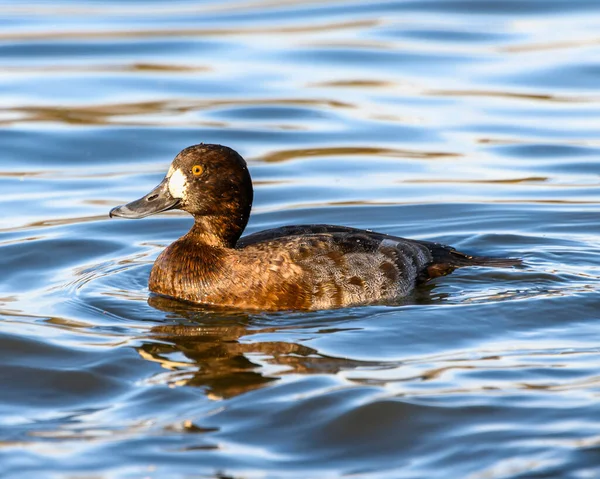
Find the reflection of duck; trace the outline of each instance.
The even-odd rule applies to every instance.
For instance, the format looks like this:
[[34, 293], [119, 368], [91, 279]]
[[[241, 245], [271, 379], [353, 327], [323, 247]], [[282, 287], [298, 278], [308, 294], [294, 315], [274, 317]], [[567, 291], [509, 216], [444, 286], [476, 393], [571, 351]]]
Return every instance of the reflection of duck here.
[[249, 218], [253, 195], [251, 179], [244, 159], [233, 150], [224, 146], [200, 144], [186, 148], [177, 155], [163, 181], [152, 191], [141, 199], [113, 209], [109, 215], [127, 218], [139, 218], [176, 208], [189, 212], [195, 217], [195, 224], [188, 233], [165, 249], [155, 262], [149, 281], [150, 290], [159, 294], [199, 303], [263, 310], [297, 309], [301, 310], [318, 309], [391, 301], [408, 294], [418, 282], [447, 274], [459, 267], [476, 265], [491, 266], [510, 266], [519, 264], [518, 260], [473, 257], [437, 243], [406, 239], [353, 228], [323, 225], [289, 226], [264, 231], [240, 238]]
[[[166, 380], [171, 384], [193, 386], [205, 388], [207, 396], [214, 399], [232, 397], [264, 386], [276, 380], [283, 374], [334, 374], [341, 370], [352, 369], [362, 366], [373, 366], [377, 363], [324, 356], [308, 346], [286, 341], [242, 341], [255, 334], [275, 333], [281, 329], [273, 327], [257, 327], [252, 324], [252, 318], [242, 312], [207, 310], [191, 307], [168, 298], [155, 296], [148, 299], [150, 306], [163, 311], [175, 313], [180, 324], [153, 327], [151, 339], [137, 348], [143, 358], [160, 363], [164, 368], [172, 371]], [[181, 315], [188, 320], [187, 324], [181, 324]], [[332, 329], [319, 332], [323, 334], [340, 330]], [[262, 365], [266, 363], [272, 365], [266, 370]], [[182, 354], [187, 360], [181, 360]]]

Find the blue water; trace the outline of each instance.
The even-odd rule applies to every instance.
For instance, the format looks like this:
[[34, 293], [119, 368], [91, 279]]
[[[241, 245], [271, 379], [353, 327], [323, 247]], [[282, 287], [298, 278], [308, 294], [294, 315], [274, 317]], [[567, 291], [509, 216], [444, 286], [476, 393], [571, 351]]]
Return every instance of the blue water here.
[[[600, 220], [600, 2], [556, 0], [286, 1], [5, 1], [0, 2], [0, 364], [0, 476], [10, 478], [247, 478], [474, 479], [600, 477]], [[146, 279], [157, 253], [189, 229], [192, 219], [177, 211], [137, 221], [109, 220], [110, 208], [142, 196], [160, 181], [178, 150], [198, 142], [226, 144], [247, 158], [256, 189], [249, 232], [290, 224], [332, 223], [446, 243], [470, 253], [524, 258], [525, 269], [466, 268], [426, 285], [396, 306], [362, 307], [320, 312], [268, 314], [212, 310], [149, 296]]]

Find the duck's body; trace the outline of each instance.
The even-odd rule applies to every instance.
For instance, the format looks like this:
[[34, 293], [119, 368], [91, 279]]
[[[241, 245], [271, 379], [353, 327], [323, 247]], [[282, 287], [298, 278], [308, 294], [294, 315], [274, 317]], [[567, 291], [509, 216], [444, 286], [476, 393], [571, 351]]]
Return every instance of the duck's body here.
[[[152, 292], [197, 303], [260, 310], [311, 310], [394, 301], [409, 294], [419, 282], [449, 273], [458, 267], [473, 265], [508, 266], [519, 264], [518, 260], [472, 257], [441, 244], [401, 238], [354, 228], [324, 225], [289, 226], [260, 232], [239, 239], [248, 219], [252, 198], [252, 188], [244, 160], [231, 149], [215, 145], [196, 145], [180, 152], [165, 179], [150, 195], [128, 205], [114, 209], [110, 215], [129, 217], [141, 217], [178, 206], [192, 213], [197, 218], [194, 227], [184, 236], [165, 249], [156, 260], [150, 276], [149, 287]], [[193, 187], [204, 193], [202, 199], [189, 197]]]

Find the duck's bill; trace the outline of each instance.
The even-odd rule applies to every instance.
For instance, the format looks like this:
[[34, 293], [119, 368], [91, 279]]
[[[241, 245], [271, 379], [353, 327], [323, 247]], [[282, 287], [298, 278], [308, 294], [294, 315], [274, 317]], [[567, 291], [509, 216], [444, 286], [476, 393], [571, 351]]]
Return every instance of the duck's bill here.
[[180, 200], [172, 196], [169, 191], [167, 177], [160, 184], [149, 193], [143, 197], [128, 204], [119, 206], [111, 210], [109, 214], [110, 217], [119, 217], [131, 219], [136, 219], [141, 218], [176, 208]]

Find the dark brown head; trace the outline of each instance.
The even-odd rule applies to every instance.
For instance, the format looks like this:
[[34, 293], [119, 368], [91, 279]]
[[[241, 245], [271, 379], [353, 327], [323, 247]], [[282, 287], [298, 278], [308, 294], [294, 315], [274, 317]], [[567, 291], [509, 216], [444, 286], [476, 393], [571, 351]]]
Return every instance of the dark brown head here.
[[165, 178], [158, 186], [145, 196], [126, 205], [117, 207], [110, 211], [110, 217], [140, 218], [172, 209], [180, 209], [188, 212], [194, 216], [196, 221], [195, 229], [212, 241], [233, 246], [243, 231], [249, 218], [253, 197], [252, 182], [244, 159], [232, 149], [221, 145], [199, 144], [184, 149], [174, 159]]

